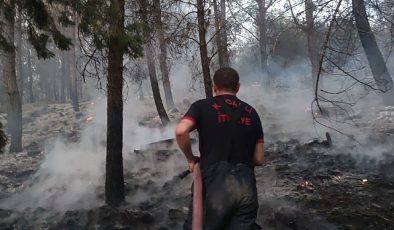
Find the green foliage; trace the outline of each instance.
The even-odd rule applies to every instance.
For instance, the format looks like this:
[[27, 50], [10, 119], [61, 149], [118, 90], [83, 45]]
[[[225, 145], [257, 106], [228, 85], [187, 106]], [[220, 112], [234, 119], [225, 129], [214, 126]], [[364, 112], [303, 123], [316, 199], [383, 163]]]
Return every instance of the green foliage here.
[[[37, 52], [38, 58], [49, 58], [55, 55], [47, 47], [48, 43], [53, 42], [60, 49], [65, 50], [69, 49], [72, 44], [71, 39], [63, 35], [58, 29], [56, 25], [58, 24], [63, 25], [69, 25], [71, 24], [70, 20], [66, 20], [65, 17], [67, 11], [61, 11], [60, 13], [61, 17], [54, 17], [52, 11], [59, 13], [53, 9], [59, 8], [59, 3], [62, 1], [55, 1], [33, 0], [29, 1], [23, 0], [0, 0], [0, 5], [1, 13], [5, 16], [2, 18], [6, 21], [0, 21], [0, 32], [5, 24], [13, 21], [15, 17], [15, 9], [18, 8], [27, 24], [28, 39]], [[14, 48], [13, 41], [9, 41], [0, 33], [0, 48], [6, 51]]]
[[[69, 26], [76, 24], [70, 19], [75, 12], [79, 16], [78, 24], [80, 33], [84, 35], [98, 51], [107, 49], [110, 42], [117, 44], [124, 53], [129, 56], [135, 58], [139, 57], [143, 55], [143, 29], [141, 24], [137, 23], [126, 23], [124, 30], [118, 31], [109, 24], [116, 18], [123, 17], [123, 12], [121, 12], [108, 0], [34, 0], [30, 1], [22, 0], [0, 0], [0, 8], [5, 20], [10, 21], [15, 18], [15, 8], [20, 9], [27, 24], [27, 29], [28, 39], [35, 49], [39, 58], [49, 58], [55, 55], [48, 47], [48, 43], [52, 42], [60, 49], [65, 50], [69, 49], [72, 44], [71, 39], [64, 36], [58, 29], [56, 25]], [[14, 48], [12, 41], [8, 41], [0, 32], [0, 49], [7, 50]], [[0, 31], [2, 31], [2, 27], [6, 21], [0, 22]]]
[[91, 40], [93, 44], [92, 44], [96, 49], [101, 50], [107, 49], [110, 43], [118, 45], [125, 54], [133, 58], [141, 57], [143, 54], [143, 42], [144, 44], [142, 29], [143, 29], [141, 24], [137, 22], [126, 23], [125, 27], [119, 31], [116, 27], [110, 26], [111, 22], [120, 17], [123, 17], [123, 12], [120, 12], [119, 9], [113, 6], [110, 1], [104, 0], [88, 0], [84, 1], [69, 1], [71, 7], [80, 15], [79, 28], [80, 32]]
[[4, 132], [3, 131], [3, 126], [1, 122], [0, 123], [0, 153], [3, 153], [4, 149], [5, 146], [7, 142], [7, 138]]

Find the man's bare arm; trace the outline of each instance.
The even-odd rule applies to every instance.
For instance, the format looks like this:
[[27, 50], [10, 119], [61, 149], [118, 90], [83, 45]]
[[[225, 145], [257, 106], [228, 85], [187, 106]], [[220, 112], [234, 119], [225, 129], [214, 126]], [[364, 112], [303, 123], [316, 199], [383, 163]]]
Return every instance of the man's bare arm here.
[[190, 137], [189, 133], [192, 129], [194, 125], [194, 124], [191, 120], [183, 119], [177, 126], [175, 130], [176, 137], [177, 143], [187, 159], [190, 171], [193, 171], [194, 165], [196, 163], [197, 157], [194, 156], [192, 152]]
[[265, 163], [264, 144], [265, 143], [257, 143], [255, 148], [254, 157], [254, 161], [255, 165], [259, 166]]

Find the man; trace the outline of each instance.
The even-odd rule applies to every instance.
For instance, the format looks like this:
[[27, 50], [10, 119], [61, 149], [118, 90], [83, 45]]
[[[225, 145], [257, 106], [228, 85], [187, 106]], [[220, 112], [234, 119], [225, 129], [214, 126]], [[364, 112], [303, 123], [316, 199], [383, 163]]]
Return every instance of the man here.
[[[192, 152], [189, 133], [196, 128], [199, 134], [199, 140], [200, 162], [203, 182], [204, 230], [210, 230], [231, 229], [238, 230], [261, 229], [255, 222], [258, 208], [256, 182], [254, 172], [254, 166], [264, 164], [264, 140], [263, 131], [259, 116], [253, 107], [235, 97], [240, 87], [238, 74], [234, 69], [226, 67], [218, 70], [213, 77], [214, 82], [213, 87], [216, 97], [200, 100], [192, 104], [188, 111], [175, 129], [177, 142], [187, 159], [189, 170], [192, 171], [198, 159]], [[191, 230], [191, 210], [183, 228]]]

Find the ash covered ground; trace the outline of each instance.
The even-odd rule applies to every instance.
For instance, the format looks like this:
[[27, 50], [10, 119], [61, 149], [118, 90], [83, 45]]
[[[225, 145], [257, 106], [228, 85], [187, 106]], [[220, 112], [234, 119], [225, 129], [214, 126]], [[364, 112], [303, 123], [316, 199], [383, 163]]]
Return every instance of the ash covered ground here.
[[[190, 197], [191, 176], [181, 180], [176, 176], [186, 169], [186, 161], [172, 140], [174, 126], [190, 104], [187, 100], [177, 105], [179, 111], [169, 113], [174, 124], [167, 128], [161, 128], [152, 103], [149, 98], [143, 102], [130, 101], [125, 104], [124, 127], [124, 160], [126, 203], [117, 210], [104, 206], [105, 141], [105, 98], [82, 103], [82, 112], [75, 114], [69, 104], [25, 105], [24, 110], [24, 153], [0, 155], [0, 229], [180, 229], [186, 215]], [[266, 139], [267, 165], [255, 168], [258, 185], [260, 207], [257, 221], [265, 229], [394, 229], [394, 156], [393, 152], [394, 108], [379, 106], [357, 111], [350, 116], [338, 115], [344, 122], [339, 126], [344, 126], [350, 121], [356, 122], [357, 128], [353, 133], [363, 133], [356, 137], [359, 143], [336, 132], [314, 127], [307, 103], [302, 103], [293, 97], [288, 103], [281, 103], [288, 97], [284, 95], [271, 101], [265, 101], [264, 97], [250, 98], [241, 92], [240, 98], [250, 102], [261, 113]], [[325, 131], [331, 132], [332, 145], [326, 140]], [[5, 114], [1, 114], [0, 119], [5, 120]]]

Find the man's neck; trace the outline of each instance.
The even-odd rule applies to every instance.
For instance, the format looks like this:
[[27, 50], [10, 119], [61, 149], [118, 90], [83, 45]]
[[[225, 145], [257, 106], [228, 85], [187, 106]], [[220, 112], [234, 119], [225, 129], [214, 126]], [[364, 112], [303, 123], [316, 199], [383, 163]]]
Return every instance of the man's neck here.
[[217, 96], [227, 95], [236, 96], [236, 93], [232, 92], [222, 91], [220, 91], [216, 93], [216, 97]]

